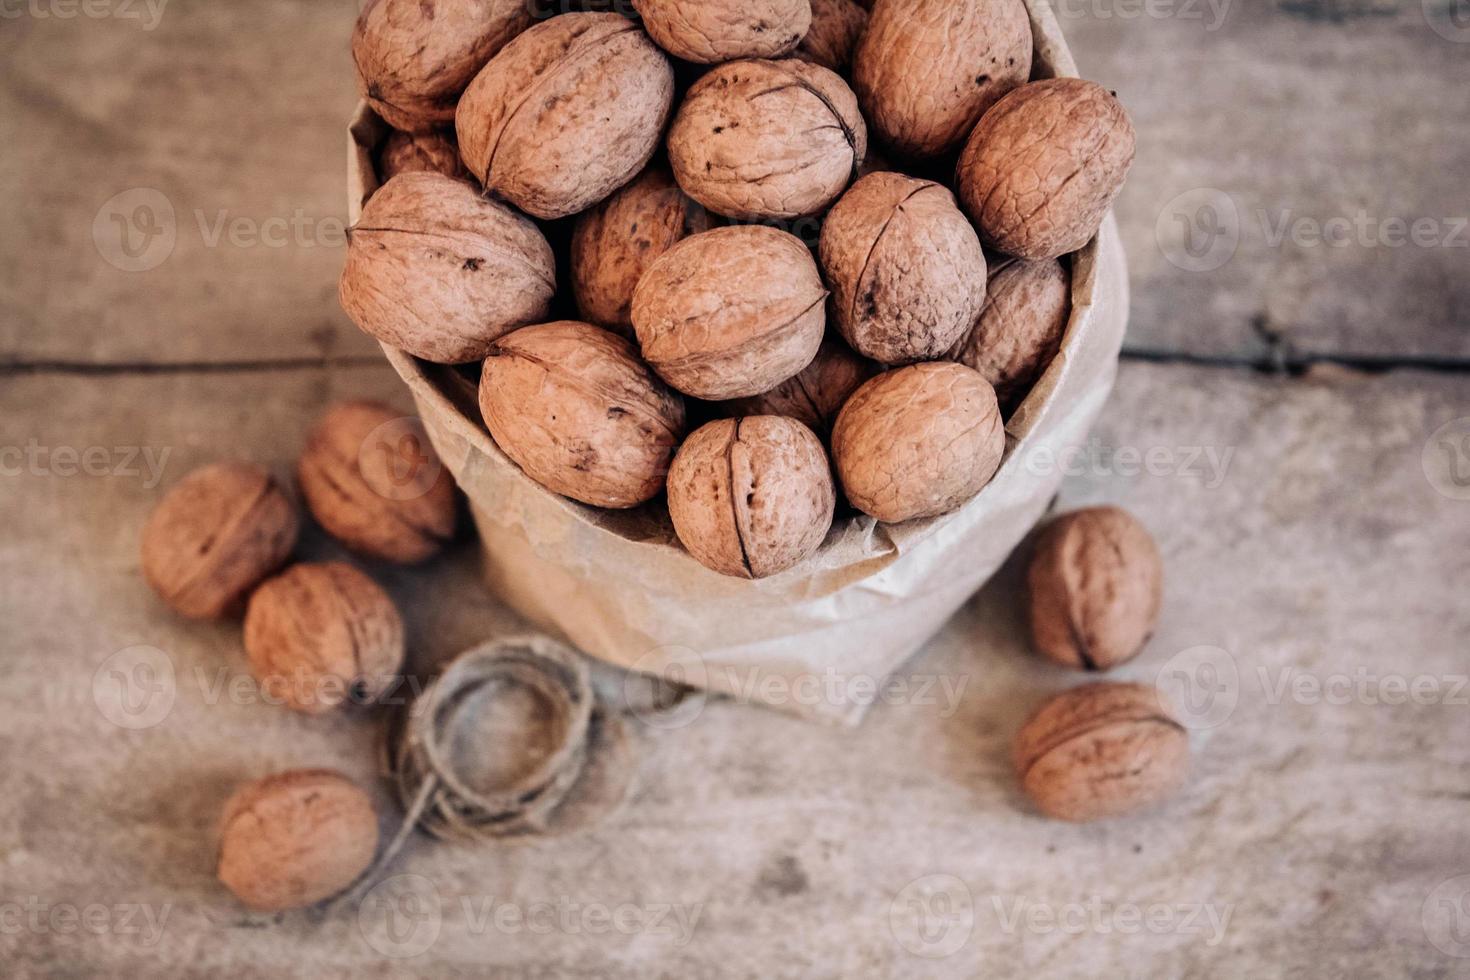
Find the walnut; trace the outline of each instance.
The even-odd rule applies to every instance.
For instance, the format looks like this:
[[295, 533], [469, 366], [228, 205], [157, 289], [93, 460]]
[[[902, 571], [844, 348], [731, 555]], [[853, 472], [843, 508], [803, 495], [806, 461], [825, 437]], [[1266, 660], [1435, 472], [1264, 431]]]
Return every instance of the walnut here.
[[845, 74], [851, 66], [860, 39], [868, 23], [868, 12], [852, 0], [811, 0], [812, 20], [811, 26], [795, 52], [796, 57], [808, 60], [841, 74]]
[[668, 138], [669, 158], [678, 182], [688, 195], [720, 215], [743, 220], [804, 217], [824, 211], [846, 188], [866, 154], [867, 130], [854, 95], [838, 75], [820, 66], [789, 58], [783, 61], [740, 61], [717, 66], [694, 84], [676, 116]]
[[861, 386], [840, 412], [832, 436], [833, 457], [846, 497], [855, 507], [882, 522], [895, 523], [947, 513], [963, 505], [990, 481], [1000, 464], [1006, 441], [994, 391], [975, 371], [953, 362], [934, 362], [909, 366], [879, 375]]
[[798, 374], [763, 394], [722, 403], [718, 408], [728, 417], [772, 415], [795, 419], [827, 438], [839, 411], [856, 389], [880, 370], [878, 365], [856, 354], [839, 340], [827, 339], [822, 342], [814, 361]]
[[348, 778], [335, 771], [317, 769], [288, 771], [259, 779], [240, 788], [226, 804], [222, 824], [217, 877], [246, 905], [258, 911], [281, 911], [311, 905], [346, 890], [371, 864], [378, 844], [378, 819], [368, 795]]
[[819, 548], [831, 527], [836, 501], [828, 458], [819, 438], [801, 422], [772, 415], [710, 422], [692, 434], [676, 455], [668, 480], [668, 509], [679, 539], [695, 559], [721, 574], [752, 579], [773, 575], [799, 564]]
[[1138, 684], [1096, 683], [1068, 690], [1045, 702], [1020, 729], [1014, 747], [1014, 761], [1025, 791], [1046, 816], [1080, 822], [1117, 816], [1152, 805], [1172, 794], [1186, 777], [1189, 758], [1188, 734], [1161, 702], [1154, 687]]
[[1033, 44], [1028, 11], [1023, 0], [898, 0], [876, 3], [855, 57], [854, 85], [864, 112], [875, 133], [899, 154], [920, 159], [938, 157], [960, 146], [983, 115], [1002, 96], [1030, 78]]
[[824, 335], [826, 290], [810, 253], [797, 237], [766, 226], [736, 226], [716, 229], [684, 239], [653, 263], [634, 293], [632, 317], [644, 358], [673, 387], [701, 399], [718, 400], [761, 394], [795, 375], [811, 363]]
[[986, 244], [1009, 254], [1032, 259], [1054, 258], [1082, 248], [1094, 235], [1123, 184], [1134, 157], [1135, 135], [1131, 121], [1115, 97], [1096, 83], [1074, 78], [1057, 78], [1030, 83], [1010, 93], [991, 109], [976, 127], [959, 161], [956, 180], [959, 197]]
[[491, 57], [532, 23], [531, 7], [523, 0], [371, 0], [359, 16], [351, 45], [361, 95], [383, 119], [396, 129], [419, 132], [452, 123], [460, 94]]
[[658, 45], [675, 57], [701, 64], [711, 64], [743, 58], [771, 58], [790, 53], [807, 32], [813, 17], [811, 0], [633, 0], [633, 5], [642, 18], [644, 27]]
[[498, 336], [546, 316], [555, 290], [554, 254], [534, 223], [504, 206], [481, 198], [471, 186], [435, 173], [411, 173], [395, 177], [372, 197], [349, 236], [348, 252], [339, 292], [342, 307], [360, 328], [376, 339], [421, 358], [440, 363], [460, 363], [481, 358]]
[[311, 513], [328, 533], [361, 554], [387, 561], [415, 564], [437, 553], [454, 534], [457, 514], [454, 485], [429, 442], [421, 423], [377, 402], [353, 401], [336, 405], [323, 416], [312, 431], [297, 467], [299, 487]]
[[1011, 412], [1023, 399], [1059, 351], [1070, 314], [1070, 275], [1058, 260], [1012, 260], [995, 266], [990, 271], [985, 303], [976, 325], [947, 356], [978, 371], [995, 387], [1003, 412]]
[[393, 688], [405, 656], [404, 625], [393, 600], [370, 578], [345, 562], [301, 563], [262, 584], [250, 598], [244, 625], [244, 643], [252, 673], [267, 695], [298, 711], [314, 714], [324, 713], [349, 701], [359, 704], [371, 703]]
[[572, 13], [551, 18], [524, 32], [491, 60], [465, 91], [455, 118], [462, 158], [488, 190], [538, 218], [555, 219], [583, 211], [631, 180], [644, 168], [655, 151], [672, 106], [674, 82], [670, 62], [632, 21], [613, 13]]
[[1098, 507], [1070, 513], [1054, 521], [1039, 538], [1028, 571], [1030, 625], [1035, 647], [1052, 661], [1077, 669], [1107, 670], [1134, 657], [1147, 642], [1157, 623], [1162, 603], [1163, 571], [1159, 551], [1149, 532], [1127, 512], [1115, 507]]
[[394, 130], [385, 139], [379, 151], [378, 174], [380, 183], [384, 183], [401, 173], [432, 172], [463, 180], [470, 180], [471, 176], [459, 158], [458, 147], [451, 137], [437, 132], [417, 134]]
[[941, 357], [976, 324], [985, 299], [986, 261], [977, 235], [948, 190], [941, 185], [881, 171], [860, 178], [827, 215], [820, 238], [820, 259], [833, 293], [832, 310], [835, 325], [856, 351], [883, 364], [901, 364]]
[[532, 478], [548, 489], [592, 506], [627, 509], [652, 499], [663, 489], [669, 463], [686, 430], [683, 400], [663, 384], [638, 357], [631, 342], [591, 324], [563, 321], [522, 329], [499, 340], [484, 364], [479, 399], [485, 422], [500, 448]]
[[572, 235], [570, 267], [573, 291], [582, 318], [632, 337], [631, 307], [634, 290], [647, 268], [670, 247], [687, 236], [710, 229], [710, 214], [680, 191], [667, 167], [651, 165], [639, 178], [578, 218]]
[[295, 507], [267, 470], [241, 462], [223, 462], [197, 469], [172, 488], [151, 514], [142, 532], [141, 565], [146, 581], [174, 610], [189, 618], [212, 619], [237, 614], [243, 607], [245, 594], [286, 561], [298, 538], [299, 520]]

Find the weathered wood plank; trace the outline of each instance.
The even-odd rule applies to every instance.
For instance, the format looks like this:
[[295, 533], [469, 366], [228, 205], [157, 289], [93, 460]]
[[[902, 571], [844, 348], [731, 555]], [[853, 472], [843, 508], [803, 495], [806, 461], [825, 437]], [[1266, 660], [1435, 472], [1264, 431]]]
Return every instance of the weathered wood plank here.
[[1056, 0], [1083, 72], [1118, 90], [1137, 120], [1140, 147], [1137, 163], [1117, 210], [1132, 269], [1134, 307], [1128, 346], [1139, 350], [1267, 360], [1275, 347], [1304, 356], [1470, 360], [1470, 145], [1463, 94], [1470, 83], [1470, 26], [1454, 32], [1446, 4], [1416, 2], [1253, 4], [1232, 0], [1147, 4], [1125, 0]]
[[[1191, 647], [1221, 647], [1233, 672], [1202, 676], [1234, 711], [1195, 733], [1196, 765], [1185, 793], [1156, 814], [1087, 828], [1050, 823], [1029, 813], [1009, 774], [1008, 741], [1022, 717], [1044, 694], [1078, 679], [1030, 659], [1020, 634], [1016, 567], [1007, 568], [904, 672], [912, 684], [902, 703], [879, 705], [859, 732], [830, 731], [739, 704], [711, 704], [686, 727], [642, 733], [642, 787], [621, 817], [587, 836], [525, 847], [479, 849], [416, 843], [400, 862], [393, 901], [316, 924], [300, 916], [250, 920], [212, 878], [215, 819], [233, 784], [291, 765], [334, 765], [372, 783], [377, 726], [370, 720], [305, 719], [216, 687], [244, 673], [237, 627], [179, 623], [152, 598], [138, 574], [136, 533], [159, 492], [145, 476], [68, 474], [57, 458], [5, 475], [6, 682], [0, 701], [7, 792], [0, 795], [0, 901], [7, 910], [0, 951], [10, 975], [277, 976], [490, 974], [509, 977], [1092, 976], [1148, 972], [1166, 975], [1450, 975], [1459, 964], [1439, 947], [1470, 862], [1463, 774], [1470, 763], [1463, 690], [1470, 503], [1431, 484], [1422, 462], [1431, 433], [1466, 412], [1466, 382], [1447, 374], [1327, 375], [1280, 381], [1244, 372], [1126, 364], [1117, 393], [1062, 503], [1125, 502], [1158, 534], [1169, 572], [1165, 617], [1148, 651], [1121, 675], [1150, 681]], [[309, 419], [333, 397], [398, 394], [394, 377], [374, 370], [100, 378], [36, 375], [0, 385], [0, 446], [102, 448], [170, 449], [163, 485], [227, 450], [288, 471]], [[417, 573], [374, 569], [408, 611], [415, 663], [428, 664], [516, 622], [477, 587], [469, 543]], [[97, 706], [97, 674], [114, 652], [141, 643], [166, 652], [176, 676], [172, 709], [151, 728], [120, 729]], [[109, 906], [102, 934], [66, 928], [51, 908]], [[912, 903], [932, 875], [944, 875], [961, 904]], [[1394, 695], [1388, 679], [1423, 679], [1425, 704]], [[416, 957], [413, 926], [418, 913], [439, 931]], [[632, 930], [619, 933], [598, 916], [620, 907]], [[1160, 905], [1156, 927], [1128, 917]], [[401, 915], [396, 941], [383, 931], [389, 911]]]
[[[1305, 356], [1470, 358], [1470, 230], [1463, 228], [1470, 175], [1470, 130], [1463, 126], [1470, 48], [1427, 27], [1423, 10], [1447, 11], [1438, 1], [1248, 5], [1238, 0], [1056, 0], [1083, 71], [1118, 89], [1138, 120], [1141, 156], [1118, 210], [1133, 267], [1134, 317], [1129, 344], [1135, 350], [1261, 360], [1282, 344]], [[354, 7], [267, 0], [208, 5], [180, 1], [166, 5], [155, 30], [127, 19], [19, 17], [0, 34], [0, 141], [6, 148], [7, 219], [0, 240], [0, 359], [150, 362], [372, 355], [373, 349], [340, 314], [334, 294], [341, 256], [343, 122], [354, 100], [346, 44]], [[123, 219], [146, 271], [124, 272], [101, 257], [92, 230], [101, 212], [98, 236], [115, 259]], [[1204, 248], [1214, 227], [1239, 230], [1240, 244], [1226, 264]], [[1181, 220], [1190, 223], [1199, 256], [1184, 252]], [[156, 190], [174, 211], [169, 225], [157, 200], [137, 189]], [[173, 228], [171, 253], [167, 236], [144, 238], [152, 226]], [[1327, 230], [1346, 245], [1321, 244], [1322, 224]]]

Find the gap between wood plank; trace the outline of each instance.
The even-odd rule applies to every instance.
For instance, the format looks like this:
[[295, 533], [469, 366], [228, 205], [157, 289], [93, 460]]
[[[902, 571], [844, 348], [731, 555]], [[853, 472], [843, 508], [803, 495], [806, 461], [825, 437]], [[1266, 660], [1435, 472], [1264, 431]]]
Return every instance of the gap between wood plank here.
[[[0, 362], [0, 376], [21, 376], [51, 374], [86, 376], [155, 375], [172, 374], [215, 374], [310, 371], [335, 368], [354, 369], [388, 366], [383, 358], [375, 356], [352, 356], [348, 357], [204, 362], [85, 362], [54, 360]], [[1172, 364], [1208, 368], [1255, 371], [1269, 374], [1298, 375], [1315, 366], [1338, 366], [1368, 373], [1383, 373], [1395, 370], [1418, 370], [1452, 374], [1470, 373], [1470, 360], [1431, 356], [1375, 357], [1310, 355], [1293, 354], [1284, 358], [1241, 358], [1130, 347], [1122, 352], [1120, 360], [1167, 365]]]

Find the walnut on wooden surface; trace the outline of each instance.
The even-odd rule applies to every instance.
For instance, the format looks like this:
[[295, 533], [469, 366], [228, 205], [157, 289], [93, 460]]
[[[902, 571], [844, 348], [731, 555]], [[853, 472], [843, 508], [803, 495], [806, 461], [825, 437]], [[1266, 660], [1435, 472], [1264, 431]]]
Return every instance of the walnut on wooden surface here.
[[326, 531], [355, 551], [374, 558], [401, 563], [418, 563], [439, 552], [455, 531], [457, 505], [453, 482], [438, 458], [420, 422], [377, 402], [353, 401], [334, 405], [314, 426], [297, 467], [298, 483], [309, 510]]
[[195, 470], [171, 489], [150, 515], [142, 534], [141, 560], [143, 575], [151, 587], [176, 611], [192, 619], [222, 618], [242, 611], [247, 593], [286, 561], [298, 537], [299, 520], [296, 508], [266, 469], [242, 462], [221, 462]]
[[1134, 517], [1117, 507], [1096, 507], [1068, 513], [1052, 522], [1040, 535], [1028, 569], [1029, 617], [1035, 648], [1054, 662], [1082, 670], [1107, 670], [1135, 657], [1155, 630], [1162, 604], [1163, 586], [1162, 558], [1152, 536]]
[[293, 770], [265, 777], [242, 786], [228, 801], [223, 815], [217, 877], [251, 910], [273, 912], [309, 906], [343, 891], [371, 865], [377, 846], [379, 833], [376, 813], [367, 794], [347, 777], [331, 770]]
[[1097, 683], [1067, 690], [1044, 703], [1019, 730], [1014, 747], [1014, 762], [1024, 790], [1046, 816], [1077, 822], [1099, 820], [1128, 813], [1156, 804], [1176, 791], [1188, 773], [1189, 735], [1160, 701], [1156, 687], [1141, 684]]
[[344, 562], [301, 563], [262, 584], [251, 596], [244, 623], [244, 644], [252, 673], [267, 695], [298, 711], [317, 715], [349, 702], [370, 704], [392, 688], [405, 660], [404, 622], [390, 597], [370, 577]]

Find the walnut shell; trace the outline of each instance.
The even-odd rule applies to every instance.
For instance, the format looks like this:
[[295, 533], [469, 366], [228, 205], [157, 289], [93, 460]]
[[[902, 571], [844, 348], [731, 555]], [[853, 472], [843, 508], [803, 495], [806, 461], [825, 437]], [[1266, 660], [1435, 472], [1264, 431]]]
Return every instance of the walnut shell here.
[[719, 215], [745, 220], [804, 217], [823, 211], [848, 187], [867, 151], [866, 127], [853, 93], [837, 74], [813, 64], [792, 59], [781, 61], [742, 61], [719, 65], [701, 78], [690, 90], [673, 123], [668, 138], [669, 157], [677, 181], [690, 196]]
[[984, 307], [975, 326], [947, 356], [978, 371], [995, 389], [1003, 410], [1007, 413], [1020, 403], [1057, 354], [1070, 316], [1070, 274], [1059, 261], [1054, 259], [1037, 261], [1013, 260], [991, 268]]
[[242, 462], [223, 462], [196, 469], [171, 489], [151, 514], [142, 532], [141, 563], [145, 580], [173, 609], [187, 617], [201, 619], [220, 618], [240, 612], [247, 593], [286, 561], [297, 540], [300, 524], [295, 507], [267, 470]]
[[505, 206], [481, 198], [470, 185], [434, 173], [410, 173], [393, 178], [366, 203], [359, 223], [350, 232], [347, 258], [339, 289], [340, 304], [359, 327], [374, 338], [428, 361], [459, 364], [477, 359], [503, 334], [546, 316], [555, 290], [555, 261], [549, 244], [533, 223]]
[[301, 563], [262, 584], [251, 596], [244, 623], [244, 643], [252, 673], [266, 694], [295, 710], [312, 714], [324, 713], [347, 702], [370, 704], [393, 688], [405, 658], [404, 624], [391, 598], [369, 577], [345, 562]]
[[392, 562], [417, 563], [437, 553], [454, 534], [457, 513], [454, 485], [429, 442], [421, 423], [377, 402], [355, 401], [335, 405], [315, 424], [297, 467], [298, 482], [309, 510], [327, 532], [353, 550], [368, 556]]
[[671, 385], [689, 395], [710, 400], [744, 397], [768, 391], [809, 366], [824, 336], [826, 290], [809, 251], [794, 235], [765, 226], [735, 226], [714, 229], [682, 240], [652, 264], [635, 291], [631, 314], [644, 359]]
[[573, 291], [580, 314], [586, 320], [618, 331], [626, 336], [632, 336], [631, 306], [634, 290], [650, 264], [682, 238], [710, 229], [711, 215], [682, 192], [665, 166], [651, 166], [637, 179], [577, 219], [572, 236], [570, 266]]
[[1117, 816], [1152, 805], [1173, 793], [1188, 775], [1189, 735], [1161, 703], [1155, 688], [1140, 684], [1096, 683], [1068, 690], [1045, 702], [1020, 729], [1014, 745], [1014, 760], [1025, 792], [1047, 816], [1080, 822]]
[[812, 18], [811, 26], [795, 52], [796, 57], [813, 62], [840, 74], [846, 73], [852, 64], [856, 49], [868, 22], [868, 12], [852, 0], [811, 0]]
[[859, 179], [835, 205], [823, 225], [819, 247], [822, 266], [832, 290], [832, 315], [837, 328], [857, 352], [885, 364], [900, 364], [942, 357], [974, 326], [985, 301], [986, 261], [977, 235], [948, 190], [938, 184], [881, 171]]
[[956, 180], [959, 197], [986, 244], [1009, 254], [1030, 259], [1054, 258], [1080, 249], [1094, 236], [1125, 180], [1135, 153], [1135, 129], [1118, 100], [1100, 85], [1074, 77], [1033, 82], [1011, 92], [991, 109], [977, 125], [959, 161]]
[[1098, 507], [1070, 513], [1054, 521], [1040, 536], [1028, 570], [1030, 624], [1035, 647], [1052, 661], [1077, 669], [1107, 670], [1136, 656], [1154, 631], [1162, 604], [1163, 580], [1162, 560], [1152, 536], [1134, 517], [1117, 507]]
[[526, 0], [370, 0], [357, 21], [351, 44], [360, 94], [385, 121], [399, 130], [422, 131], [452, 123], [460, 94], [496, 51], [532, 24], [532, 12]]
[[962, 506], [984, 487], [998, 469], [1005, 447], [1003, 425], [993, 390], [976, 372], [952, 362], [930, 362], [880, 374], [860, 387], [840, 412], [832, 437], [833, 456], [845, 495], [855, 507], [882, 522], [893, 523], [943, 514]]
[[500, 448], [532, 478], [549, 490], [594, 506], [623, 509], [644, 503], [662, 491], [671, 459], [685, 432], [685, 411], [681, 397], [667, 388], [640, 359], [631, 342], [596, 326], [571, 320], [524, 328], [500, 340], [491, 351], [482, 374], [479, 399], [485, 422]]
[[719, 408], [726, 417], [773, 415], [793, 419], [807, 426], [824, 438], [828, 437], [838, 413], [854, 391], [880, 370], [878, 365], [856, 354], [840, 340], [826, 339], [822, 343], [815, 358], [807, 368], [763, 394], [722, 403]]
[[677, 453], [668, 480], [669, 513], [680, 540], [698, 561], [721, 574], [754, 579], [777, 574], [805, 560], [820, 547], [832, 525], [836, 499], [828, 459], [820, 440], [809, 428], [793, 419], [769, 416], [713, 421], [693, 433]]
[[394, 129], [383, 142], [378, 158], [378, 176], [381, 184], [402, 173], [431, 172], [462, 180], [470, 180], [471, 176], [460, 159], [457, 146], [452, 138], [441, 133], [410, 133]]
[[240, 788], [226, 804], [222, 824], [217, 877], [247, 906], [258, 911], [280, 911], [308, 906], [346, 890], [372, 863], [379, 837], [377, 816], [368, 795], [348, 778], [332, 770], [292, 770], [253, 781]]
[[810, 0], [633, 0], [633, 5], [642, 18], [644, 28], [659, 46], [676, 57], [699, 64], [711, 64], [743, 58], [774, 58], [791, 52], [803, 38], [812, 22], [813, 12]]
[[996, 101], [1030, 77], [1033, 43], [1028, 11], [1023, 0], [884, 0], [875, 5], [854, 59], [854, 85], [863, 110], [876, 135], [901, 155], [920, 159], [940, 156], [960, 146], [979, 120]]
[[464, 92], [455, 118], [462, 159], [488, 190], [540, 219], [555, 219], [583, 211], [631, 180], [646, 166], [657, 147], [672, 106], [675, 79], [668, 60], [632, 21], [613, 13], [573, 13], [554, 17], [524, 32], [492, 59]]

